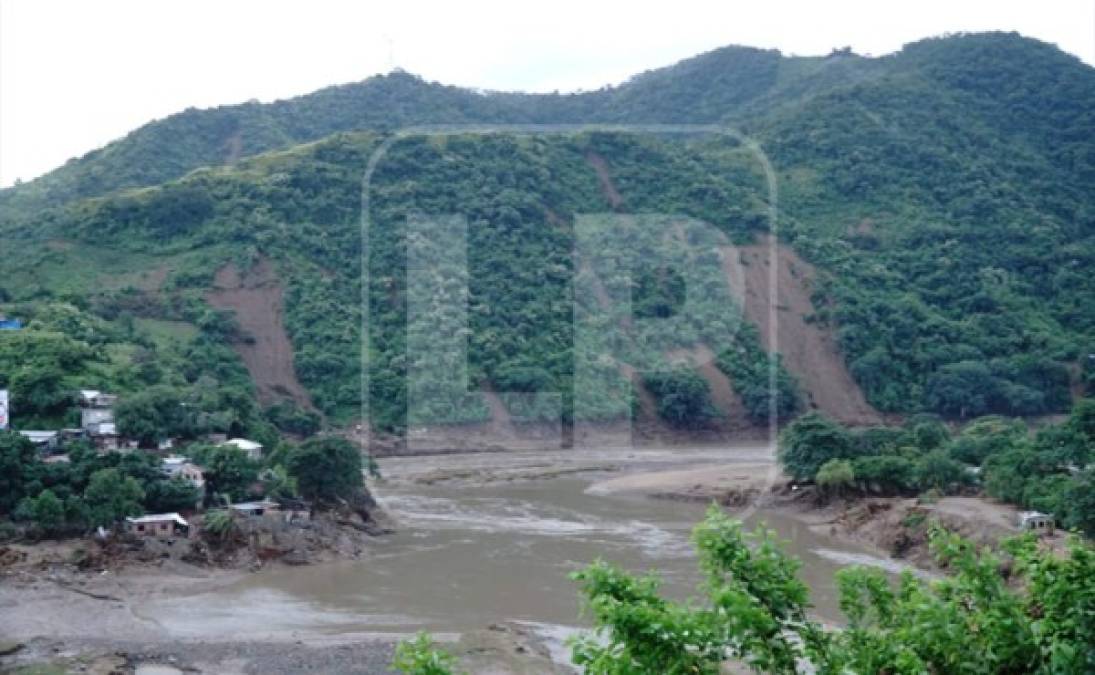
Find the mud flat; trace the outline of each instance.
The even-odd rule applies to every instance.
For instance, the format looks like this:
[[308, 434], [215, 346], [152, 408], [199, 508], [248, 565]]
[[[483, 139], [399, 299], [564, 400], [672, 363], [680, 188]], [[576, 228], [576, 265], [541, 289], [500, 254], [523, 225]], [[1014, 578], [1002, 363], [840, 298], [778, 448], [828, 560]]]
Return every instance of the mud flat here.
[[590, 486], [586, 493], [597, 495], [633, 495], [640, 494], [652, 497], [688, 501], [716, 502], [725, 506], [744, 506], [757, 500], [784, 476], [773, 462], [740, 462], [736, 463], [706, 465], [694, 468], [635, 473], [600, 481]]

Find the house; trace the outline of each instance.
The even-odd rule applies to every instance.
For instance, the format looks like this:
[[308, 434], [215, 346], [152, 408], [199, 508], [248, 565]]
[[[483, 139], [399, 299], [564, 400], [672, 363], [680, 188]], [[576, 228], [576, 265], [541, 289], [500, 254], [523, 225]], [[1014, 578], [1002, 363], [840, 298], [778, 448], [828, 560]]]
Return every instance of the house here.
[[138, 536], [167, 538], [178, 536], [187, 537], [189, 533], [189, 524], [179, 513], [164, 513], [147, 515], [135, 518], [126, 518], [126, 527], [127, 531]]
[[114, 425], [102, 425], [97, 433], [89, 433], [95, 447], [100, 453], [107, 452], [114, 452], [122, 449], [118, 435], [113, 431]]
[[60, 439], [63, 444], [79, 441], [85, 439], [88, 435], [85, 429], [81, 428], [66, 428], [60, 430]]
[[230, 505], [230, 509], [237, 513], [250, 517], [260, 517], [273, 512], [280, 510], [280, 506], [275, 502], [267, 500], [261, 501], [239, 503]]
[[220, 447], [234, 447], [244, 452], [250, 459], [257, 460], [261, 460], [263, 455], [263, 445], [259, 443], [245, 439], [235, 438], [226, 441], [220, 444]]
[[163, 459], [162, 466], [163, 472], [169, 477], [179, 477], [189, 482], [195, 487], [200, 489], [204, 487], [205, 482], [203, 472], [201, 468], [191, 462], [189, 458], [180, 456], [170, 456]]
[[1055, 521], [1051, 515], [1036, 511], [1025, 511], [1018, 514], [1018, 527], [1024, 531], [1045, 532], [1050, 534], [1054, 533]]
[[109, 408], [83, 408], [81, 411], [81, 427], [94, 435], [100, 425], [108, 424], [113, 425], [115, 421], [113, 409]]
[[0, 315], [0, 331], [5, 330], [19, 330], [24, 327], [20, 319], [8, 318], [4, 315]]
[[122, 448], [115, 422], [111, 421], [90, 425], [84, 428], [96, 449], [100, 451], [117, 451]]
[[59, 431], [39, 431], [28, 430], [17, 432], [28, 440], [33, 444], [42, 452], [50, 452], [58, 448], [59, 440]]
[[117, 402], [118, 398], [116, 395], [108, 394], [95, 390], [80, 390], [80, 406], [91, 408], [112, 408]]
[[116, 451], [120, 448], [114, 413], [113, 406], [117, 401], [117, 397], [94, 390], [81, 390], [80, 394], [81, 412], [81, 427], [87, 434], [96, 448], [101, 452]]

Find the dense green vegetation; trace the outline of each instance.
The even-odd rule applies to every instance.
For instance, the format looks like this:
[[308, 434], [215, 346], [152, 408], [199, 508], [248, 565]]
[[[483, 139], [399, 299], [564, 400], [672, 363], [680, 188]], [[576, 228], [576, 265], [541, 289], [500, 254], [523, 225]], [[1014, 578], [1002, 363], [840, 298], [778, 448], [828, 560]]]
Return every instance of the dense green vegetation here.
[[923, 416], [911, 418], [903, 428], [880, 427], [850, 430], [816, 413], [804, 414], [786, 427], [781, 438], [779, 459], [786, 472], [797, 481], [815, 481], [826, 494], [912, 495], [929, 491], [951, 494], [979, 487], [990, 496], [1026, 508], [1052, 513], [1063, 526], [1095, 535], [1095, 487], [1092, 467], [1095, 462], [1095, 400], [1081, 399], [1065, 422], [1031, 430], [1020, 420], [991, 416], [975, 420], [953, 435], [938, 420]]
[[102, 299], [74, 298], [73, 302], [45, 301], [1, 305], [2, 309], [27, 320], [24, 330], [0, 332], [0, 388], [10, 389], [14, 429], [51, 429], [80, 426], [76, 394], [81, 389], [94, 389], [118, 394], [123, 398], [115, 411], [120, 433], [150, 447], [168, 438], [195, 439], [212, 432], [251, 437], [273, 446], [278, 435], [255, 400], [254, 386], [220, 327], [225, 320], [213, 321], [208, 310], [194, 304], [183, 313], [199, 327], [185, 337], [156, 335], [127, 313], [115, 315], [95, 302]]
[[[196, 355], [207, 372], [242, 335], [202, 301], [216, 268], [231, 261], [244, 271], [262, 257], [273, 259], [286, 286], [286, 311], [298, 375], [321, 411], [334, 423], [352, 420], [361, 410], [361, 258], [369, 259], [369, 418], [380, 429], [402, 429], [407, 423], [407, 227], [411, 214], [460, 214], [468, 222], [468, 376], [427, 393], [420, 421], [479, 422], [488, 412], [476, 389], [489, 383], [518, 419], [537, 420], [557, 415], [557, 394], [566, 418], [615, 419], [635, 410], [633, 386], [600, 353], [634, 360], [643, 373], [671, 370], [663, 352], [717, 336], [716, 357], [757, 422], [772, 409], [787, 419], [801, 407], [793, 377], [777, 364], [777, 397], [772, 401], [768, 363], [752, 326], [740, 326], [740, 310], [712, 277], [689, 280], [702, 290], [695, 326], [674, 321], [683, 301], [680, 272], [696, 260], [671, 239], [636, 240], [634, 248], [604, 246], [590, 267], [628, 268], [632, 280], [596, 269], [601, 289], [613, 301], [610, 316], [597, 316], [598, 291], [572, 254], [581, 239], [610, 244], [613, 219], [589, 225], [581, 214], [682, 214], [714, 226], [733, 242], [747, 242], [770, 228], [765, 177], [753, 155], [734, 140], [701, 136], [674, 138], [598, 133], [564, 137], [466, 136], [402, 139], [391, 146], [371, 182], [370, 242], [361, 242], [361, 182], [370, 155], [391, 129], [405, 123], [479, 121], [613, 121], [730, 122], [744, 129], [766, 152], [778, 177], [779, 234], [819, 269], [813, 320], [835, 329], [846, 360], [871, 403], [883, 410], [967, 419], [989, 414], [1037, 415], [1068, 410], [1072, 386], [1091, 386], [1095, 287], [1087, 270], [1095, 264], [1092, 116], [1095, 105], [1095, 70], [1049, 46], [1013, 35], [985, 34], [926, 40], [880, 60], [839, 52], [825, 58], [784, 58], [773, 52], [729, 47], [638, 78], [620, 87], [574, 96], [483, 95], [395, 74], [285, 102], [186, 112], [155, 124], [35, 182], [1, 193], [0, 242], [23, 254], [0, 262], [1, 296], [19, 302], [73, 300], [101, 318], [186, 322], [217, 345]], [[56, 382], [29, 368], [12, 382], [49, 420], [63, 411]], [[276, 404], [267, 416], [284, 431], [311, 433], [320, 420]], [[701, 427], [709, 408], [698, 400], [676, 423]], [[627, 294], [636, 318], [666, 319], [629, 325], [619, 311]], [[576, 373], [596, 372], [577, 387], [590, 404], [572, 401]], [[215, 423], [248, 426], [263, 413], [244, 411], [241, 420]], [[159, 264], [168, 267], [163, 282], [148, 281]], [[590, 164], [604, 162], [612, 188]], [[146, 360], [144, 377], [156, 379], [155, 360]], [[658, 404], [671, 419], [679, 406]], [[641, 259], [657, 248], [660, 263]]]
[[[952, 575], [927, 582], [906, 571], [895, 585], [877, 568], [851, 567], [837, 572], [840, 606], [849, 624], [841, 629], [829, 629], [809, 617], [809, 591], [797, 575], [801, 562], [786, 555], [770, 531], [746, 532], [714, 506], [692, 535], [706, 580], [703, 602], [678, 603], [661, 597], [656, 576], [636, 577], [601, 560], [575, 574], [596, 629], [572, 643], [572, 659], [585, 673], [607, 675], [638, 673], [720, 673], [723, 662], [737, 661], [760, 673], [797, 673], [805, 661], [818, 673], [1082, 673], [1095, 668], [1095, 634], [1090, 616], [1095, 609], [1095, 550], [1074, 538], [1066, 555], [1060, 556], [1038, 547], [1033, 537], [1015, 539], [1006, 546], [1013, 574], [1024, 582], [1013, 587], [1001, 572], [1002, 559], [934, 526], [931, 535], [932, 550]], [[452, 672], [453, 658], [431, 644], [426, 635], [400, 646], [396, 665], [403, 673], [440, 675]]]

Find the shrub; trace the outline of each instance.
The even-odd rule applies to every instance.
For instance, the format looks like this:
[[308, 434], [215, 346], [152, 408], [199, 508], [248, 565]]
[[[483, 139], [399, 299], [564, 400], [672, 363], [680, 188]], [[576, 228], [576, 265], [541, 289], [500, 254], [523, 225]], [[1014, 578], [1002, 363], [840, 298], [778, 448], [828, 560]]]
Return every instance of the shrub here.
[[827, 496], [841, 496], [855, 487], [855, 475], [851, 461], [840, 459], [832, 459], [825, 463], [818, 471], [815, 480], [819, 489]]
[[831, 459], [847, 459], [855, 455], [855, 448], [852, 437], [845, 428], [819, 413], [812, 412], [798, 418], [788, 425], [781, 435], [779, 445], [778, 458], [786, 472], [796, 480], [803, 481], [813, 481], [820, 467]]

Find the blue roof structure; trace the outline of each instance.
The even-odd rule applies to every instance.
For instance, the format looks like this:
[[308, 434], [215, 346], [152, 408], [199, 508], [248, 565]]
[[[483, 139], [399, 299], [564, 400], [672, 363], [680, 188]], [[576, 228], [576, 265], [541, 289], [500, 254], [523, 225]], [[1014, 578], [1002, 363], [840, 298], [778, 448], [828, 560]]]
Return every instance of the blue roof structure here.
[[19, 330], [23, 328], [22, 322], [18, 319], [9, 319], [0, 317], [0, 330]]

